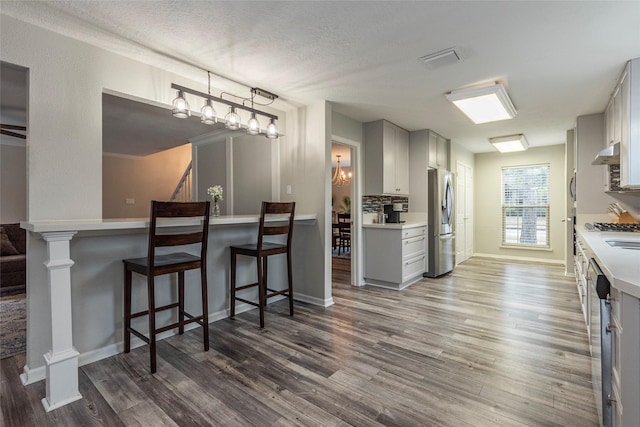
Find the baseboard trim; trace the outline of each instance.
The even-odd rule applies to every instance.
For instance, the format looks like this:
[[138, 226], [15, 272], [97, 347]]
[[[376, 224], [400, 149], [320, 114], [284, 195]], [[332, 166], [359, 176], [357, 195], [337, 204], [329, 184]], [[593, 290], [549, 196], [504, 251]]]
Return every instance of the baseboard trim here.
[[490, 254], [478, 253], [474, 253], [472, 257], [487, 258], [502, 260], [509, 260], [529, 262], [533, 262], [553, 264], [565, 265], [565, 261], [563, 260], [545, 259], [541, 258], [529, 257], [509, 256], [501, 255]]
[[314, 305], [324, 307], [328, 307], [334, 304], [334, 301], [332, 297], [327, 298], [323, 299], [303, 294], [294, 294], [294, 300], [296, 300]]

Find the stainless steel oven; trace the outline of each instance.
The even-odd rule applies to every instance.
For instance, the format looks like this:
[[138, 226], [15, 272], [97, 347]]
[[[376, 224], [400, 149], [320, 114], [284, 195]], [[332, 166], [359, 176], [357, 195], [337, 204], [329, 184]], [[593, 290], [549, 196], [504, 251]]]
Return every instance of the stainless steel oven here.
[[612, 391], [612, 337], [610, 328], [611, 316], [611, 305], [607, 299], [610, 293], [610, 283], [604, 274], [594, 258], [590, 258], [588, 267], [587, 276], [590, 298], [590, 342], [592, 366], [592, 382], [598, 414], [602, 426], [611, 427], [612, 419], [611, 395]]

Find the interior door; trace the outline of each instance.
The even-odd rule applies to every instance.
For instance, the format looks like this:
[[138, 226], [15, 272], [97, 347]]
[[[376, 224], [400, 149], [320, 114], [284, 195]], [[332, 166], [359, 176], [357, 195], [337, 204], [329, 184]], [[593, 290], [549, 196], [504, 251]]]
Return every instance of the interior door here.
[[472, 213], [473, 201], [473, 172], [472, 168], [462, 163], [456, 162], [456, 192], [457, 196], [456, 201], [456, 229], [456, 262], [460, 263], [471, 257], [473, 253], [473, 217]]

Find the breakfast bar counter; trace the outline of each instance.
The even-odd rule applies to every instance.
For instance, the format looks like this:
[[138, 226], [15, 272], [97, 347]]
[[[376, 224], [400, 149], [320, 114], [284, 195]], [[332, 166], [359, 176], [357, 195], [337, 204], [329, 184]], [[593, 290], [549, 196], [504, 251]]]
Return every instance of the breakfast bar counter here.
[[[26, 385], [46, 378], [46, 396], [42, 401], [45, 409], [49, 411], [81, 398], [78, 388], [78, 366], [123, 352], [123, 259], [147, 256], [149, 218], [143, 218], [113, 220], [71, 220], [22, 222], [21, 227], [27, 230], [27, 357], [21, 380]], [[244, 215], [211, 217], [210, 224], [207, 264], [209, 319], [213, 322], [227, 317], [229, 276], [229, 246], [256, 242], [260, 215]], [[315, 214], [296, 215], [293, 235], [294, 255], [303, 253], [305, 239], [318, 228], [313, 226], [317, 223]], [[169, 275], [156, 279], [156, 303], [163, 306], [175, 297], [177, 279]], [[134, 309], [147, 307], [147, 295], [144, 276], [134, 275], [132, 302]], [[255, 280], [255, 261], [242, 256], [238, 261], [238, 280], [245, 283]], [[269, 282], [275, 286], [286, 283], [286, 264], [284, 256], [282, 262], [275, 260], [269, 266]], [[158, 226], [167, 228], [197, 226], [202, 220], [176, 220], [162, 221]], [[201, 300], [188, 292], [184, 309], [197, 312], [201, 306]], [[199, 271], [190, 271], [185, 274], [186, 286], [199, 286]], [[304, 262], [302, 266], [294, 270], [294, 290], [296, 281], [304, 279]], [[172, 313], [158, 313], [157, 324], [167, 321]], [[136, 329], [147, 331], [146, 318], [140, 318]], [[257, 298], [255, 289], [246, 289], [246, 298], [250, 300]], [[245, 304], [235, 308], [238, 313], [253, 307]], [[143, 345], [142, 341], [136, 338], [132, 342], [132, 347]], [[159, 339], [171, 335], [173, 331], [166, 331]], [[185, 247], [186, 252], [200, 249]]]

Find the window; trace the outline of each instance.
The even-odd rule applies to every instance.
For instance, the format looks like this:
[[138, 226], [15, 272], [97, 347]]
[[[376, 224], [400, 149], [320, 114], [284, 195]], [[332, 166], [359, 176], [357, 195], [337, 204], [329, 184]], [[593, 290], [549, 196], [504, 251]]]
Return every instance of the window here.
[[549, 247], [549, 164], [515, 167], [502, 167], [502, 244], [511, 246], [534, 247]]

